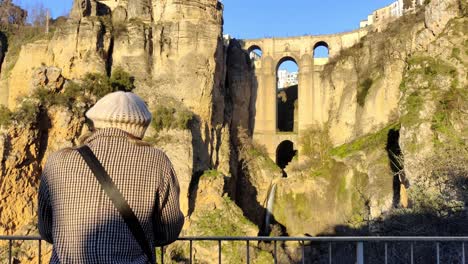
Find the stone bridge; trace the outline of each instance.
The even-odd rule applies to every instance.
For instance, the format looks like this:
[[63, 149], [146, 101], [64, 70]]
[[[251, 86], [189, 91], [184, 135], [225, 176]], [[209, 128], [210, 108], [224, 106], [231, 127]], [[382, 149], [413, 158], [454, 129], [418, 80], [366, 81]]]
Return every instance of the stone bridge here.
[[[292, 37], [288, 38], [272, 38], [240, 40], [243, 49], [250, 53], [255, 50], [261, 50], [261, 56], [256, 56], [251, 60], [255, 69], [254, 82], [257, 86], [256, 113], [254, 125], [254, 139], [258, 142], [265, 145], [271, 158], [277, 161], [278, 152], [280, 144], [289, 141], [293, 143], [295, 152], [298, 148], [298, 140], [302, 132], [313, 125], [322, 125], [327, 122], [323, 116], [324, 110], [320, 109], [324, 94], [321, 90], [321, 80], [320, 76], [328, 60], [339, 54], [341, 50], [352, 46], [368, 33], [368, 29], [364, 28], [346, 33], [325, 35]], [[298, 93], [297, 106], [294, 115], [295, 130], [288, 133], [278, 131], [277, 80], [277, 74], [280, 64], [288, 60], [293, 61], [297, 64], [299, 69], [297, 95]], [[329, 58], [313, 58], [317, 47], [324, 47], [328, 49]]]

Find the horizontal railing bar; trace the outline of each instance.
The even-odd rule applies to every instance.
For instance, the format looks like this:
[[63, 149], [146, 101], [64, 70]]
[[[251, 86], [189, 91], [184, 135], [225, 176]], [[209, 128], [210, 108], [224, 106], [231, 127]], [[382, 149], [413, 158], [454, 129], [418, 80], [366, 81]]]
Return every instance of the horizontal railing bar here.
[[[391, 236], [385, 237], [226, 237], [222, 236], [218, 237], [213, 236], [201, 237], [193, 236], [195, 237], [181, 237], [177, 239], [180, 241], [220, 241], [218, 240], [227, 241], [294, 241], [317, 242], [393, 242], [432, 242], [468, 242], [468, 237], [408, 237], [410, 236], [400, 237]], [[41, 238], [37, 236], [0, 236], [0, 240], [41, 240]]]
[[468, 237], [181, 237], [177, 240], [186, 241], [190, 240], [197, 241], [215, 241], [219, 240], [230, 241], [247, 241], [245, 240], [254, 241], [298, 241], [321, 242], [369, 242], [390, 241], [407, 242], [413, 241], [418, 242], [422, 241], [433, 242], [438, 241], [442, 242], [447, 241], [447, 242], [468, 241]]

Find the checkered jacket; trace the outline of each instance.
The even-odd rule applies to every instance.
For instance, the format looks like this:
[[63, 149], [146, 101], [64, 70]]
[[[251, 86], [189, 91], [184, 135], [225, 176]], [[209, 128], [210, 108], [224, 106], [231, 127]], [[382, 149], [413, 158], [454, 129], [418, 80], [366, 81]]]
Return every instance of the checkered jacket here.
[[[68, 148], [52, 154], [44, 167], [39, 189], [39, 231], [43, 239], [53, 244], [51, 263], [123, 263], [127, 264], [148, 263], [147, 258], [112, 202], [104, 192], [93, 174], [76, 149]], [[179, 208], [179, 185], [171, 163], [164, 153], [152, 147], [138, 144], [127, 136], [126, 132], [113, 128], [106, 128], [97, 131], [85, 142], [95, 154], [131, 207], [141, 223], [151, 247], [168, 244], [176, 240], [185, 220]]]

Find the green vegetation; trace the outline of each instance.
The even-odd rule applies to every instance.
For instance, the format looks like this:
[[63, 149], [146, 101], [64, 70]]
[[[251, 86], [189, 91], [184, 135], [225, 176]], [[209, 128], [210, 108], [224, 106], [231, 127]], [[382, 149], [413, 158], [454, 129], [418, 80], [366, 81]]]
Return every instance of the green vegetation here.
[[195, 228], [200, 236], [246, 236], [246, 228], [256, 229], [255, 225], [249, 221], [243, 216], [242, 212], [232, 200], [227, 196], [222, 197], [224, 201], [223, 208], [217, 208], [213, 210], [209, 210], [205, 211], [200, 215], [200, 219], [194, 224], [197, 227]]
[[83, 90], [90, 93], [95, 96], [99, 99], [109, 93], [117, 91], [123, 91], [130, 92], [135, 88], [134, 83], [134, 78], [129, 74], [119, 67], [113, 70], [110, 78], [104, 74], [98, 73], [90, 73], [86, 74], [81, 84]]
[[450, 145], [465, 145], [465, 141], [463, 139], [463, 134], [466, 135], [467, 129], [460, 131], [456, 130], [453, 125], [455, 123], [463, 123], [463, 119], [467, 117], [463, 113], [463, 108], [468, 100], [468, 91], [466, 88], [462, 89], [451, 88], [448, 92], [444, 93], [438, 102], [435, 114], [433, 115], [431, 128], [436, 132], [438, 137], [435, 138], [435, 144], [445, 144], [450, 143]]
[[455, 46], [452, 50], [452, 54], [451, 55], [452, 57], [458, 59], [456, 60], [462, 61], [461, 56], [460, 58], [461, 52], [460, 48], [456, 47]]
[[281, 170], [274, 161], [270, 158], [266, 147], [254, 141], [248, 134], [246, 129], [242, 127], [238, 128], [237, 138], [240, 144], [239, 155], [239, 161], [243, 164], [244, 168], [248, 169], [251, 165], [256, 166], [250, 169], [257, 170], [256, 165], [263, 169], [269, 170], [272, 176], [281, 172]]
[[400, 124], [392, 124], [388, 126], [375, 133], [364, 136], [350, 143], [345, 144], [332, 149], [330, 152], [330, 155], [342, 158], [349, 156], [359, 151], [372, 148], [378, 147], [385, 148], [387, 141], [388, 132], [392, 129], [399, 128]]
[[422, 56], [416, 56], [411, 57], [408, 61], [408, 66], [409, 70], [406, 72], [405, 78], [401, 84], [400, 88], [404, 93], [409, 89], [417, 87], [421, 89], [439, 90], [444, 87], [440, 87], [440, 78], [443, 76], [452, 79], [451, 87], [456, 87], [458, 84], [457, 72], [455, 68], [441, 60], [432, 57]]
[[203, 175], [200, 177], [211, 178], [216, 178], [221, 176], [222, 178], [223, 174], [216, 170], [208, 170], [206, 171], [205, 171]]
[[25, 98], [21, 103], [17, 109], [13, 112], [12, 117], [12, 122], [13, 120], [21, 124], [31, 124], [36, 122], [38, 111], [39, 113], [39, 106], [38, 102], [31, 98]]
[[153, 120], [151, 126], [158, 132], [165, 129], [176, 129], [185, 130], [190, 128], [191, 121], [193, 120], [194, 116], [192, 112], [186, 109], [182, 108], [176, 109], [175, 107], [162, 105], [158, 105], [153, 112]]
[[[463, 106], [468, 99], [468, 93], [466, 87], [461, 89], [457, 71], [454, 67], [445, 62], [440, 59], [424, 56], [415, 56], [408, 61], [409, 68], [400, 87], [402, 91], [408, 95], [404, 98], [403, 105], [405, 110], [404, 114], [401, 118], [401, 124], [406, 127], [412, 127], [425, 121], [432, 123], [431, 129], [436, 132], [435, 144], [443, 142], [446, 143], [447, 140], [452, 141], [456, 144], [463, 144], [461, 132], [454, 129], [453, 122], [460, 122], [464, 118], [463, 113]], [[424, 120], [420, 117], [420, 113], [424, 108], [426, 101], [435, 102], [436, 109], [430, 120]], [[459, 49], [454, 48], [452, 52], [453, 57], [459, 55]]]
[[[328, 152], [332, 145], [327, 131], [320, 129], [310, 128], [303, 132], [299, 139], [299, 143], [301, 147], [301, 155], [308, 157], [311, 164], [309, 165], [316, 167], [324, 166], [327, 162], [329, 160], [329, 156]], [[324, 126], [327, 127], [327, 125]]]
[[408, 96], [405, 106], [406, 114], [402, 116], [400, 120], [402, 124], [406, 127], [410, 127], [420, 123], [420, 119], [419, 114], [423, 107], [424, 103], [423, 97], [420, 95], [418, 91], [415, 91]]
[[371, 87], [373, 83], [373, 80], [369, 78], [366, 79], [360, 84], [357, 91], [357, 101], [358, 103], [361, 107], [364, 106], [366, 97], [367, 97], [368, 92]]
[[0, 124], [7, 125], [13, 122], [24, 124], [34, 123], [37, 118], [37, 114], [41, 108], [46, 109], [53, 106], [62, 106], [66, 107], [74, 113], [82, 115], [86, 110], [90, 106], [98, 99], [108, 93], [120, 90], [126, 91], [130, 91], [134, 88], [133, 79], [129, 74], [120, 69], [116, 69], [110, 78], [102, 74], [92, 73], [86, 74], [81, 83], [70, 81], [65, 84], [61, 91], [57, 91], [41, 86], [35, 88], [32, 94], [18, 99], [18, 107], [13, 113], [4, 107], [0, 107]]
[[0, 127], [3, 126], [7, 126], [10, 124], [12, 116], [12, 112], [6, 107], [2, 105], [0, 105]]

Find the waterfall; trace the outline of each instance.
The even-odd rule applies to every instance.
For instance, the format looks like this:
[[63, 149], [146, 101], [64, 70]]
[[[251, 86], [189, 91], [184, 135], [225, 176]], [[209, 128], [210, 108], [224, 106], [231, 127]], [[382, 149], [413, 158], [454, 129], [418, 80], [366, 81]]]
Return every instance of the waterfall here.
[[271, 230], [270, 231], [270, 226], [271, 216], [273, 212], [273, 208], [275, 195], [276, 189], [276, 184], [272, 184], [269, 194], [268, 193], [268, 198], [266, 206], [265, 223], [265, 231], [264, 229], [265, 234], [269, 234]]

